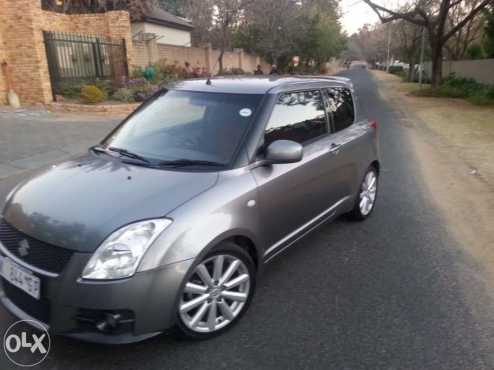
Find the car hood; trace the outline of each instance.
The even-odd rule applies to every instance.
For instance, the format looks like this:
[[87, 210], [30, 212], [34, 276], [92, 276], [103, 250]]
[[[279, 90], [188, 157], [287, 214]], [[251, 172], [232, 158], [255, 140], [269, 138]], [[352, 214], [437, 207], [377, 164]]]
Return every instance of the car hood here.
[[7, 201], [4, 211], [4, 218], [11, 225], [29, 236], [53, 245], [83, 252], [93, 252], [110, 233], [125, 225], [139, 220], [163, 217], [185, 202], [212, 187], [217, 182], [218, 174], [210, 172], [182, 172], [148, 168], [124, 163], [117, 159], [92, 154], [88, 154], [42, 171], [25, 182], [16, 189]]

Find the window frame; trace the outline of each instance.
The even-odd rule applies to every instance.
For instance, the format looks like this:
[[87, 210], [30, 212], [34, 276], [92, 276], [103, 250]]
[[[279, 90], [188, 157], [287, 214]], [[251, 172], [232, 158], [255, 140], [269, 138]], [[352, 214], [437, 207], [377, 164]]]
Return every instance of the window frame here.
[[316, 88], [308, 88], [292, 90], [283, 91], [276, 94], [275, 99], [275, 103], [272, 105], [269, 116], [264, 126], [262, 133], [262, 143], [259, 147], [259, 150], [266, 150], [266, 140], [265, 142], [266, 129], [269, 124], [275, 108], [280, 98], [284, 94], [293, 94], [298, 93], [319, 91], [324, 107], [325, 119], [326, 117], [325, 133], [305, 141], [299, 144], [304, 147], [332, 134], [332, 126], [331, 119], [325, 104], [326, 101], [324, 95], [323, 88], [318, 87]]
[[349, 92], [352, 99], [353, 113], [353, 119], [352, 123], [343, 129], [337, 131], [335, 125], [334, 114], [330, 109], [327, 109], [327, 113], [330, 118], [331, 134], [335, 134], [343, 131], [349, 128], [357, 122], [357, 111], [356, 100], [352, 90], [348, 87], [344, 86], [329, 86], [321, 89], [324, 90], [324, 99], [326, 99], [327, 105], [324, 105], [329, 108], [329, 99], [330, 99], [328, 90], [333, 89], [343, 89]]

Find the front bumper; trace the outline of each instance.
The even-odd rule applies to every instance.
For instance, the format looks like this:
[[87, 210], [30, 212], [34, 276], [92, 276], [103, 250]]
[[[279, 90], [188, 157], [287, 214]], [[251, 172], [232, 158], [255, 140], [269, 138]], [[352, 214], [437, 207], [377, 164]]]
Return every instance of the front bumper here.
[[[181, 284], [193, 262], [192, 259], [164, 266], [158, 269], [140, 272], [129, 278], [111, 281], [86, 281], [79, 277], [91, 255], [83, 253], [74, 253], [64, 270], [57, 276], [48, 276], [37, 271], [33, 273], [41, 279], [41, 298], [36, 300], [0, 277], [0, 299], [4, 307], [15, 316], [22, 319], [34, 319], [46, 325], [51, 333], [69, 336], [88, 341], [110, 343], [127, 343], [142, 340], [160, 333], [174, 325], [176, 316], [176, 305]], [[110, 316], [118, 318], [115, 326], [100, 325]]]

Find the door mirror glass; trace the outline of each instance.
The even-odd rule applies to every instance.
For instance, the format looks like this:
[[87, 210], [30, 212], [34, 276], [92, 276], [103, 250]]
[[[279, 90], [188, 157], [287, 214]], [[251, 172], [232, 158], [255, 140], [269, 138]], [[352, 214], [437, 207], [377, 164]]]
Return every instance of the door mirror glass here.
[[293, 163], [301, 161], [303, 157], [303, 146], [296, 142], [289, 140], [276, 140], [269, 145], [266, 150], [265, 159], [266, 164], [274, 164]]

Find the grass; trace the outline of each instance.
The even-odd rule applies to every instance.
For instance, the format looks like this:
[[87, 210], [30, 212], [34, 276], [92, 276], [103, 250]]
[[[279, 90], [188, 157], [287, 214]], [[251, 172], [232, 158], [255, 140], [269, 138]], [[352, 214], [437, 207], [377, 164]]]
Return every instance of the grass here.
[[[397, 76], [381, 71], [371, 71], [380, 84], [380, 93], [394, 105], [398, 107], [402, 106], [414, 114], [417, 118], [416, 125], [424, 125], [446, 141], [470, 167], [475, 168], [482, 177], [489, 183], [494, 184], [494, 162], [492, 158], [492, 154], [494, 139], [494, 106], [488, 96], [487, 101], [470, 101], [476, 99], [483, 99], [486, 93], [483, 89], [476, 89], [472, 95], [465, 99], [444, 99], [444, 95], [451, 96], [451, 91], [441, 91], [442, 95], [425, 83], [420, 90], [417, 83], [403, 83]], [[428, 96], [423, 98], [418, 96]], [[409, 118], [413, 120], [413, 115]]]

